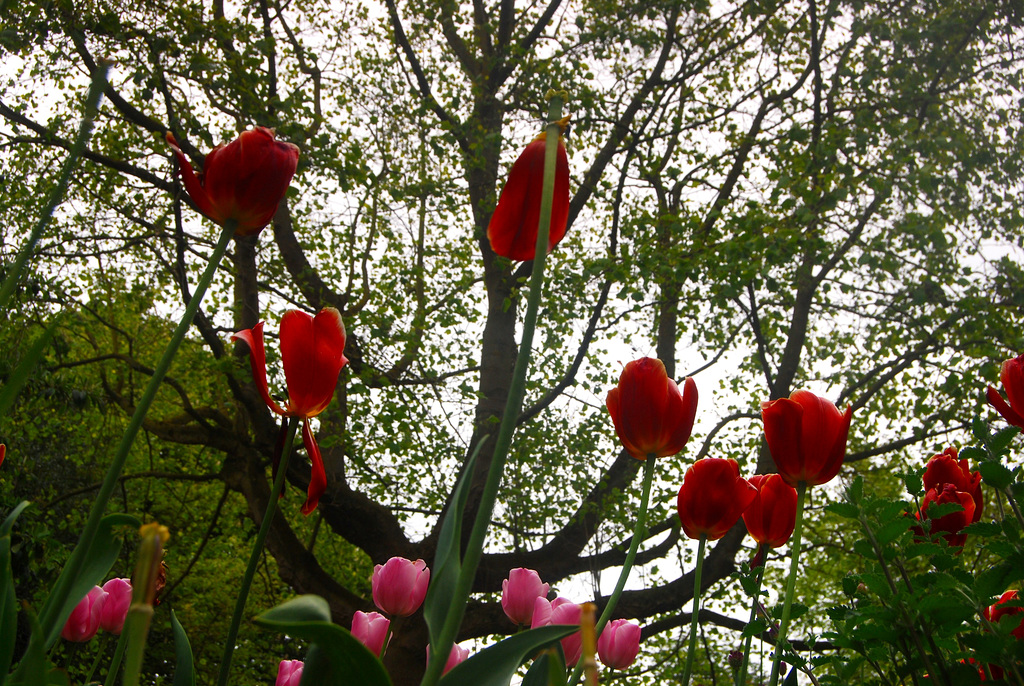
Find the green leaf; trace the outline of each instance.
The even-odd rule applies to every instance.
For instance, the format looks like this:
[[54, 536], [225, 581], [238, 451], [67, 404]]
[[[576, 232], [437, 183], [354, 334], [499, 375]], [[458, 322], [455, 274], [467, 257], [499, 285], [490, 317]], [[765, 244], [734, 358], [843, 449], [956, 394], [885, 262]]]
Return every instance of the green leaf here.
[[36, 338], [32, 345], [26, 352], [18, 364], [17, 368], [10, 374], [4, 386], [0, 391], [0, 416], [6, 416], [21, 389], [30, 377], [38, 361], [42, 358], [59, 322], [64, 318], [58, 314], [48, 326], [46, 330]]
[[12, 661], [15, 646], [17, 621], [17, 600], [14, 588], [11, 558], [11, 543], [10, 534], [18, 517], [30, 503], [22, 500], [8, 515], [0, 527], [0, 686], [4, 684]]
[[461, 568], [462, 558], [460, 546], [462, 521], [476, 459], [483, 445], [483, 438], [473, 451], [466, 463], [463, 473], [452, 495], [451, 505], [445, 515], [441, 527], [427, 594], [424, 603], [424, 615], [431, 641], [436, 641], [448, 616]]
[[978, 469], [985, 483], [997, 489], [1002, 490], [1014, 481], [1015, 472], [1004, 465], [1000, 462], [994, 461], [987, 461], [979, 464]]
[[989, 537], [994, 536], [999, 536], [1002, 532], [1002, 528], [999, 523], [979, 521], [968, 525], [960, 532], [968, 535]]
[[[53, 603], [61, 603], [61, 609], [48, 635], [44, 637], [47, 650], [55, 642], [61, 629], [77, 604], [96, 585], [102, 581], [120, 555], [122, 544], [121, 538], [113, 532], [115, 527], [127, 526], [138, 530], [142, 523], [135, 517], [119, 513], [105, 516], [100, 522], [95, 539], [79, 574], [70, 584], [66, 598], [58, 598], [51, 594], [39, 615], [48, 616], [47, 608]], [[54, 587], [61, 587], [60, 577]]]
[[993, 453], [997, 455], [1001, 455], [1005, 453], [1013, 440], [1021, 431], [1015, 426], [1011, 426], [998, 432], [991, 437], [990, 447]]
[[862, 500], [863, 494], [863, 477], [858, 474], [851, 483], [847, 490], [847, 500], [854, 504], [858, 504]]
[[9, 536], [12, 529], [17, 519], [20, 515], [22, 511], [30, 505], [30, 501], [22, 501], [13, 509], [5, 519], [2, 525], [0, 525], [0, 537]]
[[522, 686], [566, 686], [566, 670], [560, 649], [552, 648], [542, 653], [532, 664], [522, 682]]
[[984, 449], [971, 446], [960, 449], [958, 454], [959, 458], [968, 460], [968, 461], [976, 464], [986, 460], [988, 458], [988, 454]]
[[509, 637], [471, 656], [442, 677], [437, 686], [507, 686], [519, 667], [527, 660], [543, 648], [579, 630], [579, 626], [552, 625], [529, 630]]
[[889, 521], [876, 532], [876, 538], [880, 545], [884, 546], [893, 541], [910, 530], [911, 523], [916, 520], [899, 517]]
[[318, 596], [304, 595], [288, 601], [257, 616], [254, 621], [257, 625], [309, 641], [319, 646], [329, 658], [331, 678], [316, 683], [326, 686], [391, 686], [391, 681], [380, 660], [348, 631], [330, 621], [330, 611], [326, 600]]
[[825, 508], [825, 510], [838, 516], [850, 519], [858, 519], [860, 515], [860, 508], [855, 504], [848, 502], [831, 502]]
[[760, 634], [767, 630], [768, 626], [766, 621], [762, 618], [759, 617], [748, 623], [741, 634], [741, 638], [745, 638], [749, 636], [755, 636]]
[[174, 639], [176, 660], [174, 678], [172, 686], [195, 686], [196, 682], [192, 649], [185, 631], [171, 609], [171, 622]]

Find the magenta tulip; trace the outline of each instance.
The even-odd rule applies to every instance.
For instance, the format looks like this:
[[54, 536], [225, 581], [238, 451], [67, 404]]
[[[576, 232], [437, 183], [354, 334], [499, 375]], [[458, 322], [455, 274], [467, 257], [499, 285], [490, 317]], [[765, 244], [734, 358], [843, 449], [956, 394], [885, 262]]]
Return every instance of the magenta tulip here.
[[77, 642], [86, 642], [92, 639], [98, 631], [100, 624], [100, 614], [106, 595], [101, 587], [95, 586], [75, 607], [65, 624], [61, 632], [61, 636], [68, 641]]
[[117, 635], [121, 633], [132, 599], [132, 587], [129, 579], [121, 578], [115, 578], [107, 581], [102, 588], [106, 595], [100, 610], [100, 625], [103, 630]]
[[300, 660], [282, 660], [279, 665], [275, 686], [299, 686], [304, 665], [304, 662]]
[[509, 578], [503, 581], [501, 603], [504, 612], [513, 622], [519, 625], [529, 625], [533, 617], [535, 602], [537, 598], [546, 596], [549, 590], [549, 584], [542, 583], [537, 571], [524, 568], [510, 569]]
[[598, 653], [601, 660], [609, 668], [621, 670], [629, 668], [633, 663], [638, 655], [641, 630], [639, 625], [623, 619], [616, 619], [609, 622], [605, 627], [598, 640]]
[[[469, 655], [469, 650], [457, 644], [453, 644], [452, 648], [447, 659], [444, 667], [442, 673], [444, 675], [457, 665], [466, 660]], [[427, 656], [426, 661], [429, 666], [430, 658], [430, 645], [428, 644], [426, 652]]]
[[390, 625], [390, 620], [376, 612], [365, 613], [361, 611], [355, 611], [352, 622], [351, 633], [372, 652], [379, 657], [382, 655], [385, 646], [385, 642]]
[[372, 578], [372, 594], [375, 604], [382, 612], [394, 616], [408, 616], [416, 612], [424, 600], [429, 583], [430, 573], [423, 560], [410, 561], [400, 557], [393, 557], [384, 564], [375, 566]]
[[[531, 624], [531, 628], [552, 625], [580, 625], [582, 610], [580, 606], [567, 599], [559, 597], [549, 603], [544, 597], [538, 597], [535, 602], [533, 618]], [[580, 658], [582, 650], [582, 637], [579, 631], [561, 640], [561, 644], [565, 655], [566, 664], [571, 666], [576, 664]]]

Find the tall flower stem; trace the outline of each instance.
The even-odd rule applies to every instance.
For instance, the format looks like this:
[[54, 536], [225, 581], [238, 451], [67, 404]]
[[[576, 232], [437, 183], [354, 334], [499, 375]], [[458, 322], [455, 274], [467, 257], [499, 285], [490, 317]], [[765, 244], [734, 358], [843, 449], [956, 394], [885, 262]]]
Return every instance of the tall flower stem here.
[[210, 257], [207, 267], [196, 286], [192, 297], [160, 360], [153, 371], [150, 381], [139, 400], [98, 492], [78, 543], [53, 589], [40, 616], [40, 624], [48, 648], [55, 642], [57, 635], [57, 624], [63, 621], [61, 613], [73, 582], [80, 573], [96, 536], [108, 502], [117, 484], [136, 436], [178, 349], [188, 330], [212, 281], [234, 232], [236, 224], [233, 220], [228, 220], [223, 227], [218, 241]]
[[111, 661], [104, 684], [104, 686], [114, 686], [118, 676], [127, 643], [127, 634], [122, 630], [117, 642], [114, 654]]
[[[762, 564], [756, 576], [755, 588], [752, 599], [750, 617], [748, 621], [748, 627], [755, 621], [759, 604], [759, 598], [764, 576], [766, 559], [762, 558], [762, 552], [766, 558], [767, 549], [766, 544], [759, 544], [755, 556], [755, 560], [762, 559]], [[753, 635], [751, 634], [746, 637], [744, 644], [742, 662], [736, 677], [735, 686], [745, 686]]]
[[300, 418], [291, 416], [288, 424], [286, 439], [277, 473], [256, 539], [254, 540], [248, 563], [238, 593], [234, 610], [225, 643], [218, 680], [218, 686], [227, 686], [234, 647], [251, 584], [255, 574], [273, 518], [276, 513], [278, 499], [283, 489], [295, 434]]
[[[649, 454], [644, 464], [644, 475], [640, 507], [630, 547], [614, 589], [605, 606], [595, 628], [595, 634], [599, 637], [603, 629], [609, 621], [623, 591], [636, 557], [640, 543], [646, 530], [646, 519], [655, 470], [656, 455]], [[579, 682], [583, 667], [582, 663], [578, 663], [573, 672], [568, 686], [574, 686]]]
[[682, 682], [683, 686], [689, 686], [696, 649], [696, 640], [699, 627], [699, 616], [703, 561], [707, 537], [706, 533], [700, 535], [694, 576], [693, 605], [688, 649]]
[[777, 686], [781, 664], [781, 656], [786, 643], [788, 627], [793, 599], [795, 592], [795, 584], [798, 573], [798, 564], [801, 551], [803, 515], [807, 486], [805, 480], [797, 483], [797, 504], [795, 526], [791, 541], [791, 562], [778, 637], [776, 643], [771, 675], [769, 686]]
[[560, 118], [565, 95], [557, 93], [549, 93], [549, 107], [544, 166], [543, 188], [541, 200], [535, 254], [526, 311], [523, 322], [523, 332], [504, 413], [499, 429], [490, 466], [451, 601], [451, 608], [446, 617], [436, 641], [431, 644], [431, 657], [420, 686], [434, 686], [440, 678], [456, 634], [465, 613], [465, 608], [482, 554], [483, 546], [503, 474], [512, 437], [525, 395], [525, 385], [543, 286], [543, 275], [548, 246], [551, 212], [553, 203], [557, 146], [561, 130], [557, 122]]

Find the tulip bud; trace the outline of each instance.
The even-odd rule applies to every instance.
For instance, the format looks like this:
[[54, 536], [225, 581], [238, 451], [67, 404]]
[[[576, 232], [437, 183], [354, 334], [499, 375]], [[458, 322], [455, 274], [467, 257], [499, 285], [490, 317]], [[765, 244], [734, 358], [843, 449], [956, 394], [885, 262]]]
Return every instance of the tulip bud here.
[[829, 401], [805, 390], [797, 390], [790, 397], [762, 403], [762, 417], [766, 441], [778, 472], [787, 483], [794, 487], [803, 482], [810, 486], [827, 483], [837, 475], [843, 463], [852, 413], [851, 406], [843, 414]]
[[[457, 665], [466, 660], [469, 655], [469, 650], [457, 644], [453, 644], [452, 648], [447, 659], [444, 667], [442, 673], [444, 675]], [[429, 665], [431, 649], [429, 643], [426, 650], [426, 663]]]
[[[582, 611], [580, 606], [565, 598], [559, 597], [550, 602], [542, 597], [538, 597], [535, 602], [531, 628], [552, 625], [579, 625], [581, 621]], [[562, 640], [561, 642], [567, 665], [575, 665], [580, 658], [582, 651], [582, 637], [579, 631]]]
[[641, 630], [639, 625], [623, 619], [616, 619], [609, 622], [605, 627], [598, 640], [598, 653], [602, 662], [610, 668], [621, 670], [629, 668], [633, 663], [638, 655]]
[[1016, 606], [1008, 606], [1009, 602], [1018, 600], [1018, 591], [1014, 590], [1009, 590], [1004, 593], [995, 604], [989, 607], [984, 610], [984, 617], [994, 624], [999, 624], [1001, 619], [1005, 616], [1020, 616], [1020, 620], [1017, 622], [1017, 626], [1010, 632], [1019, 640], [1024, 640], [1024, 607]]
[[382, 655], [391, 621], [377, 612], [365, 613], [361, 611], [356, 611], [353, 616], [351, 633], [372, 652], [379, 657]]
[[674, 381], [668, 378], [663, 361], [652, 358], [643, 358], [628, 363], [623, 370], [617, 386], [608, 393], [606, 404], [623, 447], [636, 459], [645, 460], [649, 454], [658, 457], [673, 455], [681, 451], [689, 439], [694, 421], [698, 396], [695, 382], [690, 378], [686, 378], [682, 394]]
[[395, 616], [408, 616], [416, 612], [424, 600], [428, 587], [430, 574], [423, 560], [410, 561], [401, 557], [393, 557], [383, 565], [375, 565], [371, 583], [374, 603], [382, 612]]
[[107, 581], [102, 588], [106, 595], [100, 611], [100, 625], [103, 630], [117, 635], [121, 633], [132, 599], [132, 587], [129, 579], [115, 578]]
[[684, 533], [692, 539], [699, 539], [703, 534], [709, 540], [719, 540], [730, 530], [757, 495], [757, 489], [740, 476], [738, 465], [735, 460], [720, 458], [704, 458], [696, 461], [687, 471], [677, 498], [677, 509]]
[[100, 586], [94, 586], [82, 600], [76, 605], [61, 631], [61, 636], [66, 640], [76, 642], [87, 642], [94, 637], [100, 626], [100, 614], [106, 595]]
[[[757, 495], [742, 515], [749, 534], [759, 545], [763, 544], [773, 548], [780, 547], [788, 541], [793, 532], [795, 525], [797, 498], [796, 490], [785, 482], [779, 474], [753, 475], [748, 482], [757, 489]], [[751, 566], [757, 566], [764, 560], [755, 560]]]
[[501, 603], [504, 612], [513, 622], [519, 625], [530, 625], [533, 616], [535, 599], [546, 596], [549, 590], [549, 584], [542, 583], [537, 571], [523, 568], [510, 569], [509, 578], [503, 581]]
[[275, 686], [299, 686], [301, 680], [304, 664], [303, 660], [282, 660], [279, 664], [277, 677], [275, 682]]

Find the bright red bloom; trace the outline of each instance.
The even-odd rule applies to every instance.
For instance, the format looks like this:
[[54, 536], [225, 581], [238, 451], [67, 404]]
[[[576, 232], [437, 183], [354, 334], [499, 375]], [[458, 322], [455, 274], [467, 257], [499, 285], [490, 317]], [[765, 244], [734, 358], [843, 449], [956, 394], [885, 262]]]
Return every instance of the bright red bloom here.
[[974, 510], [971, 522], [976, 522], [980, 520], [983, 510], [983, 496], [981, 488], [982, 477], [979, 472], [970, 472], [968, 460], [958, 460], [958, 450], [954, 447], [949, 447], [942, 453], [934, 455], [929, 461], [922, 478], [925, 491], [935, 489], [940, 492], [945, 484], [953, 484], [957, 491], [969, 493], [974, 501]]
[[229, 219], [237, 221], [236, 235], [250, 235], [258, 233], [270, 222], [296, 171], [300, 149], [290, 143], [276, 141], [274, 131], [263, 126], [241, 133], [233, 142], [215, 147], [205, 158], [202, 171], [198, 176], [171, 134], [167, 134], [166, 139], [178, 159], [182, 178], [187, 192], [201, 212], [222, 227]]
[[[973, 496], [969, 493], [958, 490], [954, 484], [946, 483], [937, 488], [932, 488], [927, 491], [917, 518], [920, 520], [928, 517], [927, 512], [932, 503], [938, 504], [955, 503], [961, 505], [964, 510], [951, 513], [931, 520], [930, 534], [942, 533], [950, 546], [963, 547], [968, 534], [961, 533], [962, 529], [972, 522], [975, 509], [975, 502]], [[915, 533], [919, 539], [924, 536], [922, 528], [915, 527]]]
[[757, 496], [757, 489], [740, 476], [738, 464], [735, 460], [720, 458], [703, 458], [695, 462], [687, 471], [677, 499], [677, 509], [684, 533], [691, 539], [699, 539], [701, 535], [706, 535], [708, 540], [719, 540], [732, 528]]
[[698, 396], [695, 382], [689, 376], [684, 383], [684, 391], [681, 393], [675, 382], [668, 378], [664, 364], [656, 358], [643, 358], [628, 363], [623, 370], [617, 387], [608, 392], [606, 403], [619, 438], [626, 450], [636, 459], [643, 460], [652, 454], [658, 457], [673, 455], [681, 451], [689, 439], [694, 421]]
[[994, 624], [1000, 623], [1000, 619], [1005, 616], [1011, 616], [1020, 615], [1021, 617], [1017, 627], [1013, 629], [1011, 633], [1019, 640], [1024, 640], [1024, 607], [1016, 606], [1006, 606], [1007, 603], [1018, 600], [1018, 591], [1014, 590], [1010, 590], [1005, 592], [995, 604], [989, 607], [984, 610], [984, 617]]
[[231, 339], [244, 342], [251, 349], [250, 362], [256, 387], [264, 401], [271, 410], [284, 417], [301, 417], [303, 421], [303, 441], [311, 461], [312, 468], [306, 501], [302, 508], [303, 514], [308, 514], [314, 510], [326, 487], [326, 477], [320, 451], [310, 428], [309, 419], [321, 413], [329, 404], [333, 396], [340, 370], [348, 361], [344, 354], [346, 334], [339, 311], [329, 307], [320, 311], [315, 317], [297, 310], [287, 311], [281, 320], [280, 335], [281, 356], [288, 390], [288, 399], [282, 408], [270, 395], [268, 387], [262, 321], [250, 330], [239, 331]]
[[841, 414], [833, 403], [808, 391], [798, 389], [790, 397], [762, 403], [762, 416], [766, 441], [778, 472], [787, 483], [794, 486], [803, 481], [809, 486], [827, 483], [837, 475], [843, 462], [852, 414], [852, 406]]
[[[525, 148], [512, 167], [488, 226], [487, 235], [492, 249], [497, 255], [520, 261], [532, 260], [535, 256], [543, 182], [546, 132], [542, 132]], [[569, 167], [563, 138], [560, 133], [557, 147], [554, 192], [548, 243], [549, 253], [566, 234], [569, 204]], [[563, 133], [567, 127], [569, 116], [558, 122]]]
[[1004, 400], [996, 388], [988, 386], [987, 398], [990, 404], [1011, 424], [1024, 429], [1024, 355], [1002, 362], [1000, 378], [1009, 401]]
[[792, 535], [795, 525], [797, 501], [797, 491], [785, 482], [779, 474], [760, 474], [751, 477], [748, 482], [757, 489], [757, 494], [750, 506], [743, 512], [742, 517], [749, 533], [756, 542], [774, 548], [784, 545]]

